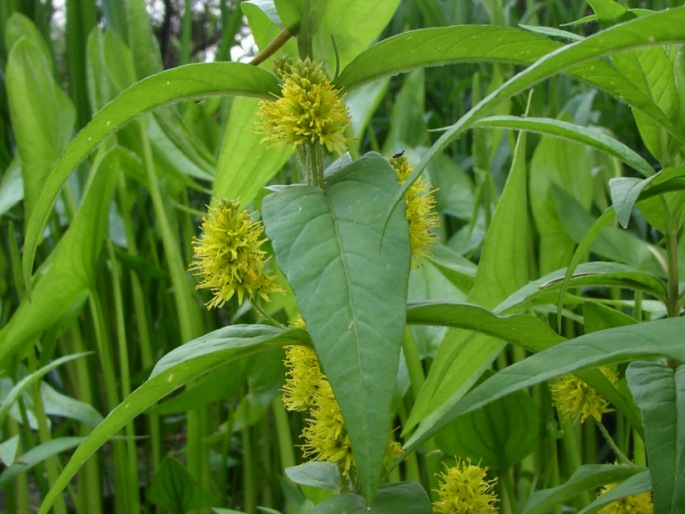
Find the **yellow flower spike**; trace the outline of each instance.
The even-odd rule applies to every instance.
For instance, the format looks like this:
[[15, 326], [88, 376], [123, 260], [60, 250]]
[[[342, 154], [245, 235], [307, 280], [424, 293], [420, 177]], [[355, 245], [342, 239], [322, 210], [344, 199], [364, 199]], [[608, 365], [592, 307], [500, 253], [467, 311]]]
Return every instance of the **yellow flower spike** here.
[[[586, 421], [589, 417], [593, 417], [597, 422], [601, 421], [602, 415], [612, 411], [607, 400], [602, 397], [595, 389], [574, 375], [567, 375], [549, 384], [553, 403], [559, 410], [562, 420], [570, 420], [574, 423]], [[619, 376], [608, 367], [604, 366], [599, 369], [615, 385]]]
[[[409, 226], [409, 232], [412, 261], [412, 266], [416, 268], [420, 267], [422, 258], [430, 256], [430, 248], [437, 240], [437, 236], [433, 230], [439, 226], [439, 215], [432, 210], [436, 201], [430, 190], [430, 184], [425, 178], [419, 177], [408, 189], [405, 194], [406, 210], [406, 216]], [[413, 170], [406, 156], [400, 154], [388, 160], [395, 170], [399, 182], [402, 183], [409, 177]]]
[[325, 378], [319, 366], [317, 355], [314, 349], [304, 346], [295, 345], [286, 347], [285, 365], [286, 369], [286, 378], [283, 388], [283, 403], [288, 411], [306, 411], [313, 407], [314, 401]]
[[269, 293], [282, 291], [266, 268], [268, 259], [264, 251], [259, 249], [264, 241], [262, 223], [251, 220], [246, 209], [240, 210], [238, 202], [223, 199], [214, 207], [209, 207], [207, 216], [203, 218], [201, 237], [193, 239], [194, 260], [188, 269], [202, 278], [197, 288], [209, 288], [214, 296], [207, 304], [208, 308], [221, 307], [236, 294], [240, 305], [246, 297], [252, 300], [256, 295], [269, 302]]
[[256, 126], [258, 131], [265, 133], [264, 141], [278, 147], [287, 144], [296, 147], [304, 143], [318, 144], [326, 147], [329, 152], [334, 151], [340, 155], [345, 151], [346, 138], [342, 135], [350, 122], [347, 108], [343, 102], [343, 95], [334, 87], [319, 65], [308, 58], [303, 61], [278, 61], [276, 71], [284, 81], [281, 97], [271, 101], [264, 100], [260, 102], [258, 111], [259, 121]]
[[433, 504], [435, 514], [496, 514], [497, 510], [494, 505], [499, 500], [493, 490], [496, 480], [487, 480], [487, 469], [471, 463], [470, 459], [462, 460], [458, 459], [454, 467], [449, 467], [442, 473], [438, 474], [440, 481], [437, 491], [438, 499]]
[[354, 462], [350, 439], [345, 426], [338, 402], [336, 401], [329, 383], [325, 379], [321, 384], [318, 392], [314, 398], [314, 402], [310, 412], [310, 417], [301, 435], [305, 442], [302, 446], [303, 456], [312, 460], [336, 463], [345, 477], [349, 477], [350, 470], [354, 467]]
[[[629, 496], [613, 502], [602, 508], [599, 512], [601, 514], [654, 514], [654, 508], [652, 494], [648, 492], [635, 495]], [[603, 495], [619, 484], [609, 484], [601, 489], [599, 496]]]

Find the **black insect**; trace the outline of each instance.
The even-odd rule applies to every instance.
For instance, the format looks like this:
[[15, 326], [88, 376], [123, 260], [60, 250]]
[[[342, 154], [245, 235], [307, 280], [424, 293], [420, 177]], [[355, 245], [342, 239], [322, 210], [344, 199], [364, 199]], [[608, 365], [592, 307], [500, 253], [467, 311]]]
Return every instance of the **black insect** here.
[[405, 150], [403, 150], [399, 152], [392, 155], [392, 158], [395, 159], [396, 159], [403, 156], [405, 152]]

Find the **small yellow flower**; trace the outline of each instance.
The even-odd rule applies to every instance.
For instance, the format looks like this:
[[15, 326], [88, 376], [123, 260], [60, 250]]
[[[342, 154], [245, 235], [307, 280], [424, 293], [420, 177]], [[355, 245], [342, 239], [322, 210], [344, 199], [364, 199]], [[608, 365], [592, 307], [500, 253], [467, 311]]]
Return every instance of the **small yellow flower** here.
[[288, 411], [306, 411], [313, 407], [315, 398], [325, 378], [320, 368], [315, 350], [309, 347], [296, 345], [286, 347], [285, 365], [286, 369], [286, 378], [283, 388], [283, 403]]
[[[607, 400], [602, 397], [595, 389], [574, 375], [566, 375], [550, 384], [553, 403], [559, 410], [562, 420], [570, 420], [574, 423], [585, 422], [587, 418], [592, 417], [597, 421], [601, 421], [602, 415], [612, 411]], [[618, 380], [618, 375], [605, 366], [599, 368], [605, 376], [615, 385]]]
[[246, 209], [240, 210], [238, 202], [222, 199], [217, 206], [209, 208], [207, 217], [203, 217], [201, 237], [193, 239], [194, 259], [189, 269], [202, 278], [197, 288], [209, 288], [214, 296], [207, 304], [208, 308], [221, 307], [236, 294], [240, 305], [246, 296], [251, 300], [256, 295], [269, 302], [268, 293], [281, 291], [274, 278], [266, 269], [267, 259], [265, 252], [259, 248], [264, 241], [262, 224], [251, 220]]
[[[599, 514], [654, 514], [654, 507], [651, 493], [648, 492], [629, 496], [613, 502], [600, 510]], [[617, 486], [617, 484], [609, 484], [601, 489], [600, 496]]]
[[454, 467], [446, 467], [446, 471], [438, 475], [440, 482], [437, 491], [439, 499], [433, 503], [434, 512], [440, 514], [496, 514], [497, 510], [494, 505], [499, 500], [493, 490], [496, 480], [487, 480], [487, 469], [470, 463], [470, 459], [464, 460], [458, 459]]
[[277, 146], [287, 144], [296, 147], [303, 143], [319, 144], [325, 146], [329, 152], [334, 151], [340, 155], [344, 152], [346, 139], [342, 134], [350, 122], [347, 109], [342, 100], [344, 96], [332, 84], [319, 65], [308, 58], [303, 61], [280, 61], [277, 65], [277, 73], [283, 78], [282, 96], [276, 100], [260, 102], [258, 113], [260, 120], [256, 126], [257, 130], [266, 134], [263, 140]]
[[[439, 215], [432, 210], [436, 201], [430, 190], [430, 184], [425, 178], [419, 177], [408, 189], [405, 194], [406, 210], [406, 215], [409, 226], [410, 243], [413, 267], [418, 268], [421, 264], [421, 259], [430, 255], [430, 248], [437, 241], [437, 236], [433, 230], [439, 226]], [[405, 156], [400, 154], [388, 160], [395, 170], [399, 182], [403, 183], [409, 176], [413, 170]]]
[[302, 433], [302, 437], [305, 441], [302, 447], [304, 457], [317, 461], [323, 461], [336, 463], [344, 475], [348, 476], [354, 465], [350, 438], [347, 432], [339, 405], [327, 380], [323, 380], [320, 385], [312, 406], [307, 424]]

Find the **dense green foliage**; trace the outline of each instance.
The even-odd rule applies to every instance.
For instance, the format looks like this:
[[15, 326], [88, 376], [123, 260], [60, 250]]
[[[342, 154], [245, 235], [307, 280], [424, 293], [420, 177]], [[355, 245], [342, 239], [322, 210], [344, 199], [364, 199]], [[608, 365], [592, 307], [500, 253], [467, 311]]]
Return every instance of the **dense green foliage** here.
[[[629, 5], [612, 1], [340, 0], [168, 1], [161, 22], [150, 17], [144, 0], [66, 0], [64, 27], [51, 26], [52, 2], [2, 0], [0, 15], [0, 451], [5, 512], [43, 513], [246, 512], [420, 514], [441, 511], [438, 481], [459, 468], [481, 473], [464, 458], [489, 469], [483, 491], [493, 490], [501, 513], [599, 512], [613, 501], [651, 491], [657, 513], [685, 514], [685, 331], [683, 274], [685, 270], [685, 6], [668, 0]], [[196, 289], [198, 279], [189, 271], [203, 215], [220, 197], [238, 201], [263, 223], [269, 262], [282, 292], [265, 299], [231, 297], [221, 309], [206, 310], [210, 294]], [[259, 102], [279, 99], [287, 74], [274, 72], [274, 57], [312, 57], [332, 79], [322, 87], [332, 99], [341, 90], [351, 118], [343, 156], [325, 153], [323, 138], [292, 147], [267, 145], [258, 130]], [[353, 467], [303, 459], [301, 432], [314, 422], [283, 407], [284, 346], [313, 348], [342, 415], [354, 458]], [[406, 218], [409, 188], [429, 178], [440, 222], [435, 243], [420, 267], [411, 267], [411, 231]], [[605, 402], [581, 423], [564, 415], [576, 390]], [[257, 65], [225, 61], [248, 28], [261, 52]], [[387, 158], [404, 152], [415, 168], [401, 184]], [[286, 328], [301, 313], [307, 328]], [[389, 440], [401, 444], [403, 455], [389, 453]], [[577, 378], [561, 387], [556, 380], [573, 372]]]

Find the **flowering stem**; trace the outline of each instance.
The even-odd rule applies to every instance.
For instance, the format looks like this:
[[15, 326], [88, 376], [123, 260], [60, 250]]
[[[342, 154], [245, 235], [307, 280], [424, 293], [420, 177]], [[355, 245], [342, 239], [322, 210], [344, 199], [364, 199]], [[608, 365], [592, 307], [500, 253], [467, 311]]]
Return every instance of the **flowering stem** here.
[[616, 456], [624, 463], [629, 465], [634, 466], [634, 464], [618, 447], [606, 428], [601, 421], [597, 421], [597, 425], [600, 431]]
[[277, 327], [285, 330], [287, 327], [280, 323], [271, 316], [266, 311], [263, 307], [262, 307], [257, 303], [255, 301], [252, 305], [254, 309], [262, 315], [266, 320], [272, 324]]
[[291, 31], [285, 28], [260, 52], [250, 61], [250, 64], [256, 66], [262, 63], [275, 54], [293, 35]]

